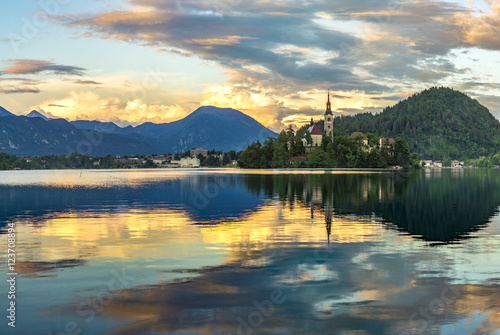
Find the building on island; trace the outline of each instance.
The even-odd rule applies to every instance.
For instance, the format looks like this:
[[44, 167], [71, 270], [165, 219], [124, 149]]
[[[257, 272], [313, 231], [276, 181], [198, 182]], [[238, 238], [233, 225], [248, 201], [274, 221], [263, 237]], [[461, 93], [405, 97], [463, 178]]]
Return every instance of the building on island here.
[[327, 108], [326, 108], [324, 120], [324, 126], [325, 134], [331, 136], [329, 137], [333, 138], [333, 113], [332, 113], [330, 100], [329, 89], [328, 91]]
[[392, 138], [381, 138], [380, 137], [379, 142], [380, 147], [386, 146], [387, 147], [391, 145], [395, 144], [395, 140]]
[[[306, 152], [310, 152], [311, 150], [320, 146], [323, 138], [323, 133], [311, 117], [311, 122], [309, 127], [307, 131], [311, 136], [311, 140], [312, 141], [308, 142], [307, 137], [307, 133], [302, 139], [302, 143], [306, 150]], [[334, 117], [331, 109], [331, 105], [329, 92], [328, 90], [328, 95], [324, 117], [324, 131], [325, 135], [329, 135], [333, 140], [333, 121]]]
[[354, 132], [348, 137], [351, 139], [357, 139], [359, 137], [364, 145], [368, 146], [368, 137], [364, 134], [361, 132]]
[[307, 135], [302, 139], [303, 145], [306, 149], [306, 152], [308, 152], [312, 149], [317, 147], [321, 145], [323, 134], [323, 133], [319, 128], [314, 122], [314, 121], [311, 117], [311, 123], [307, 131], [310, 135], [311, 136], [311, 140], [308, 144]]

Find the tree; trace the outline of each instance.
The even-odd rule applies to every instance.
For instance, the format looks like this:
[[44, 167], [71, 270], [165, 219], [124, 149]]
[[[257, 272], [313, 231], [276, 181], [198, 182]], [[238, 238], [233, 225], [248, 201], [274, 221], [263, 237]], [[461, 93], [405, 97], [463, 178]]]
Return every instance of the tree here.
[[146, 158], [146, 160], [143, 166], [145, 167], [143, 168], [152, 168], [156, 166], [157, 165], [153, 162], [154, 161], [148, 158]]
[[275, 145], [273, 155], [274, 167], [283, 168], [288, 166], [289, 158], [290, 156], [287, 148], [288, 144], [288, 137], [289, 139], [287, 132], [283, 131], [279, 134], [279, 135], [275, 143]]
[[240, 158], [238, 161], [238, 166], [242, 167], [243, 168], [258, 168], [260, 167], [261, 145], [259, 141], [255, 142], [254, 142], [241, 153]]
[[442, 160], [442, 166], [446, 167], [450, 167], [451, 165], [451, 158], [447, 155], [445, 155]]
[[387, 166], [387, 163], [383, 156], [381, 155], [379, 150], [375, 149], [371, 150], [368, 156], [368, 166], [370, 167], [379, 168], [383, 168]]
[[409, 147], [406, 141], [404, 141], [401, 137], [397, 137], [395, 140], [394, 147], [394, 156], [395, 164], [401, 166], [407, 167], [410, 165], [411, 161]]
[[311, 151], [308, 156], [307, 165], [310, 168], [320, 168], [327, 167], [325, 163], [326, 159], [326, 156], [324, 151], [320, 148], [312, 150]]
[[271, 137], [268, 137], [264, 143], [261, 150], [260, 164], [258, 165], [262, 168], [268, 168], [272, 167], [272, 163], [274, 156], [274, 154], [275, 138]]

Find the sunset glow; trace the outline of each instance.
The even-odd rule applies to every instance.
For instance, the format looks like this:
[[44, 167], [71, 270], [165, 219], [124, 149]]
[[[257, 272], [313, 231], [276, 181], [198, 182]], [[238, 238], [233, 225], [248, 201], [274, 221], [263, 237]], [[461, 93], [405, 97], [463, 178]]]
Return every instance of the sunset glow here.
[[122, 125], [150, 122], [169, 122], [181, 119], [201, 105], [236, 108], [253, 117], [267, 127], [277, 131], [291, 123], [302, 124], [323, 115], [326, 91], [331, 90], [334, 111], [339, 115], [367, 112], [376, 113], [413, 93], [432, 86], [448, 86], [467, 93], [489, 108], [496, 117], [500, 117], [500, 74], [498, 70], [500, 5], [489, 0], [419, 1], [402, 2], [386, 1], [318, 1], [305, 3], [298, 1], [268, 1], [248, 2], [239, 0], [197, 1], [112, 0], [106, 1], [48, 1], [51, 5], [41, 5], [38, 1], [30, 0], [20, 4], [13, 2], [6, 4], [5, 12], [11, 13], [0, 23], [2, 54], [0, 61], [0, 105], [20, 116], [34, 109], [55, 117], [109, 121]]

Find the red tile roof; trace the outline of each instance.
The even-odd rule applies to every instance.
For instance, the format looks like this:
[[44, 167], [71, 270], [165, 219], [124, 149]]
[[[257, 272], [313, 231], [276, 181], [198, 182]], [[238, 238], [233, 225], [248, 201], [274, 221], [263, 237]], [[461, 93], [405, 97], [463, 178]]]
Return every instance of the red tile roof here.
[[393, 138], [389, 138], [387, 142], [386, 139], [387, 138], [381, 138], [380, 141], [380, 145], [393, 144], [395, 143], [395, 140]]
[[309, 129], [308, 129], [311, 135], [322, 135], [322, 132], [316, 124], [312, 125], [314, 126], [309, 127]]
[[358, 136], [361, 136], [362, 138], [362, 140], [368, 140], [368, 138], [361, 132], [356, 132], [352, 133], [349, 137], [349, 138], [354, 139]]

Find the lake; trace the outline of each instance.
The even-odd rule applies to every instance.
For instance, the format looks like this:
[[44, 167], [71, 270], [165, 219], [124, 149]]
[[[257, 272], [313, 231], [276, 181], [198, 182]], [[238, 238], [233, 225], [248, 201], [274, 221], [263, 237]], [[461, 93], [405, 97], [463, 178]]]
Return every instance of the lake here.
[[[5, 279], [0, 284], [2, 315], [0, 334], [382, 334], [500, 334], [500, 170], [428, 170], [411, 173], [400, 171], [366, 171], [195, 169], [150, 170], [0, 171], [0, 245], [7, 251], [9, 226], [15, 228], [16, 280], [15, 329], [8, 326], [9, 286]], [[3, 278], [8, 278], [7, 255], [4, 251], [0, 267]]]

